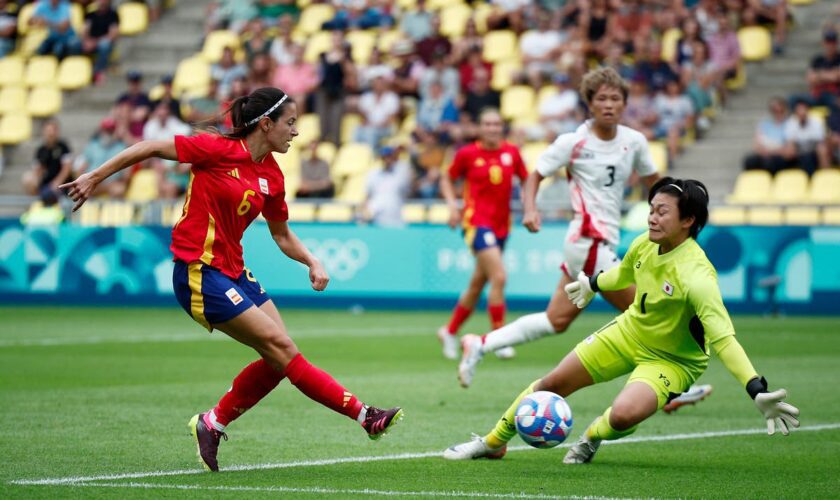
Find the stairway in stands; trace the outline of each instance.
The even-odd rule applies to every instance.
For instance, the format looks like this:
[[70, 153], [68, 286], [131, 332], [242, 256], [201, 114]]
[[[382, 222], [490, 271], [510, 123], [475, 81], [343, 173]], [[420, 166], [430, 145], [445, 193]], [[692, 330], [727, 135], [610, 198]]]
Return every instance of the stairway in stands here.
[[830, 0], [821, 0], [805, 6], [792, 7], [796, 24], [791, 30], [785, 52], [762, 62], [747, 64], [748, 83], [745, 88], [732, 95], [726, 109], [719, 115], [710, 131], [703, 139], [688, 147], [675, 163], [671, 176], [699, 179], [706, 184], [711, 193], [713, 202], [722, 202], [732, 189], [735, 180], [742, 168], [742, 158], [751, 151], [754, 132], [758, 121], [767, 114], [767, 101], [775, 95], [786, 97], [793, 93], [808, 92], [805, 76], [812, 58], [822, 51], [821, 41], [822, 27], [837, 9], [836, 3]]
[[[161, 18], [144, 33], [134, 37], [122, 37], [118, 43], [119, 61], [108, 73], [106, 83], [100, 86], [90, 86], [74, 93], [65, 92], [62, 111], [57, 117], [61, 125], [62, 135], [68, 142], [74, 154], [80, 154], [117, 97], [125, 90], [125, 73], [133, 70], [142, 72], [144, 76], [144, 87], [147, 91], [160, 81], [161, 76], [175, 72], [178, 62], [200, 50], [207, 6], [212, 0], [181, 0], [173, 7], [165, 11]], [[0, 181], [0, 195], [21, 195], [21, 179], [23, 172], [32, 165], [34, 153], [40, 142], [40, 127], [43, 121], [37, 119], [33, 124], [33, 139], [17, 146], [4, 149], [5, 165]]]

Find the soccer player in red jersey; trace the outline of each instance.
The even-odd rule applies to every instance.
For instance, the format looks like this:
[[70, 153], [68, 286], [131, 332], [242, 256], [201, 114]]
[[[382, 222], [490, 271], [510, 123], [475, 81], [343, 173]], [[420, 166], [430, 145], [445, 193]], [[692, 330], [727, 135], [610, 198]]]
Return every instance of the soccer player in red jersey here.
[[[487, 109], [481, 113], [479, 121], [479, 141], [459, 149], [446, 175], [441, 177], [441, 191], [450, 209], [450, 228], [462, 224], [466, 244], [476, 256], [476, 266], [467, 288], [461, 296], [452, 314], [450, 322], [438, 330], [438, 336], [443, 346], [443, 355], [449, 359], [458, 359], [459, 347], [456, 336], [459, 328], [472, 312], [485, 285], [489, 281], [488, 311], [493, 329], [504, 326], [505, 303], [504, 294], [506, 274], [502, 258], [502, 253], [511, 223], [510, 200], [515, 176], [524, 184], [528, 174], [518, 148], [504, 140], [503, 123], [500, 113], [494, 109]], [[464, 209], [462, 213], [458, 205], [452, 181], [464, 178]], [[501, 357], [510, 357], [513, 353], [511, 348], [497, 353]]]
[[403, 414], [399, 407], [384, 410], [365, 405], [328, 374], [309, 363], [290, 337], [275, 305], [243, 262], [241, 240], [244, 230], [262, 212], [273, 239], [284, 254], [308, 267], [312, 289], [322, 292], [330, 279], [323, 267], [289, 228], [283, 173], [271, 152], [286, 153], [298, 132], [295, 127], [297, 116], [296, 104], [280, 89], [262, 88], [235, 100], [228, 111], [234, 127], [231, 133], [223, 135], [206, 133], [190, 137], [178, 136], [171, 140], [142, 141], [126, 149], [96, 169], [63, 186], [75, 202], [74, 211], [82, 205], [104, 179], [125, 168], [152, 157], [191, 163], [191, 174], [182, 216], [173, 229], [171, 250], [174, 256], [173, 286], [179, 303], [195, 321], [211, 331], [215, 328], [257, 351], [262, 357], [244, 368], [214, 408], [194, 416], [189, 423], [202, 462], [209, 470], [218, 471], [217, 450], [226, 426], [258, 402], [286, 378], [308, 397], [359, 422], [371, 439], [379, 439]]

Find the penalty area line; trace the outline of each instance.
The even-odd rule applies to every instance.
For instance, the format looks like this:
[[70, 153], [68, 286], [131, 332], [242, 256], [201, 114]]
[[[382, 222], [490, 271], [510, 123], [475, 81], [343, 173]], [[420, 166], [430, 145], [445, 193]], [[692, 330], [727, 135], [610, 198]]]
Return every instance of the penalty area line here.
[[[81, 485], [92, 486], [112, 486], [120, 483], [104, 484], [95, 482], [193, 475], [207, 473], [202, 469], [161, 471], [55, 478], [11, 480], [8, 484], [31, 486], [77, 486]], [[409, 453], [375, 456], [347, 457], [302, 461], [245, 465], [222, 467], [221, 471], [229, 472], [267, 470], [345, 464], [441, 457], [443, 451], [430, 451], [432, 452]], [[647, 443], [738, 436], [766, 434], [766, 429], [753, 429], [736, 430], [635, 437], [602, 443], [612, 446], [635, 443]], [[840, 423], [827, 423], [800, 427], [791, 432], [810, 432], [840, 429]], [[508, 447], [509, 452], [516, 451], [535, 450], [531, 447], [526, 445]], [[564, 443], [557, 448], [569, 448], [573, 443]]]

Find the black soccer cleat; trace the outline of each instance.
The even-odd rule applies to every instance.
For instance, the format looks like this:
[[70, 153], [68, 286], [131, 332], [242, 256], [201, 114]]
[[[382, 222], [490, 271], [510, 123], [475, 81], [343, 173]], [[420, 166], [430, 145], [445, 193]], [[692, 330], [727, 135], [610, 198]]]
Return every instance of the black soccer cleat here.
[[369, 438], [373, 440], [377, 440], [383, 436], [396, 422], [402, 419], [403, 413], [400, 407], [395, 407], [390, 409], [384, 410], [372, 406], [368, 406], [366, 416], [362, 426], [368, 434]]
[[204, 421], [205, 412], [192, 417], [188, 424], [190, 431], [196, 442], [198, 456], [205, 468], [214, 472], [218, 472], [217, 453], [221, 438], [228, 439], [226, 434], [206, 425]]

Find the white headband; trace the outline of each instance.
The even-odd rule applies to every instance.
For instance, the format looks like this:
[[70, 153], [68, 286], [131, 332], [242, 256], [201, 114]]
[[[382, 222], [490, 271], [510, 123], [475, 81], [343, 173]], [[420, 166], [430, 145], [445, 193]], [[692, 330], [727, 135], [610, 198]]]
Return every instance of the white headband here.
[[250, 126], [256, 123], [264, 117], [268, 116], [273, 112], [287, 99], [288, 95], [284, 95], [280, 100], [266, 111], [257, 117], [251, 120], [246, 123], [246, 127]]
[[[677, 185], [675, 184], [670, 184], [667, 186], [671, 186], [677, 189], [682, 193], [683, 191], [684, 190]], [[708, 197], [708, 195], [704, 189], [698, 185], [695, 184], [696, 187], [704, 193], [704, 195]]]
[[669, 184], [668, 186], [674, 187], [682, 193], [683, 191], [684, 190], [677, 185], [675, 184]]

